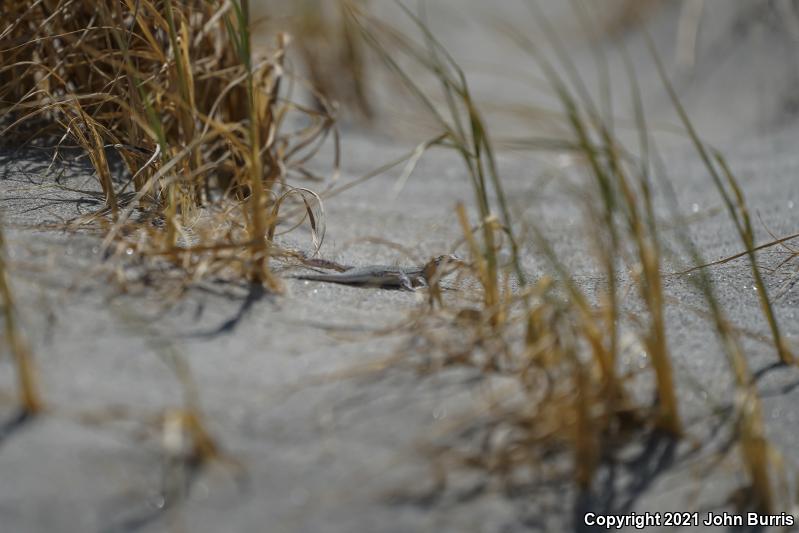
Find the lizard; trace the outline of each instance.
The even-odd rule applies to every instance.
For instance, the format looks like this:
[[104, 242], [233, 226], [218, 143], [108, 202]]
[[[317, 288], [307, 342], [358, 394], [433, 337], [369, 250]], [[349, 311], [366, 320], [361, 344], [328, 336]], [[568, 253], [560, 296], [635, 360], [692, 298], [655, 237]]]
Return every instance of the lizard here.
[[401, 289], [412, 291], [419, 287], [428, 286], [430, 282], [437, 274], [440, 265], [451, 263], [461, 263], [460, 259], [453, 255], [443, 255], [434, 258], [421, 266], [405, 267], [397, 266], [375, 265], [360, 267], [351, 267], [337, 273], [320, 273], [302, 274], [290, 277], [304, 280], [326, 282], [360, 286]]

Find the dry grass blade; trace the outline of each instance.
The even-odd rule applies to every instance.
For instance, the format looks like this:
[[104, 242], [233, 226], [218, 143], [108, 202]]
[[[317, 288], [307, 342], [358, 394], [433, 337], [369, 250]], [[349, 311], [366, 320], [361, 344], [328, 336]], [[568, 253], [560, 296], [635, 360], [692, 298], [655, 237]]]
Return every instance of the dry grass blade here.
[[20, 405], [25, 414], [32, 415], [38, 413], [42, 408], [42, 402], [38, 389], [32, 357], [27, 343], [19, 330], [16, 308], [8, 277], [6, 257], [6, 247], [4, 233], [0, 226], [0, 301], [3, 309], [4, 335], [16, 368], [19, 391]]
[[[464, 73], [452, 57], [431, 32], [424, 21], [424, 13], [418, 17], [400, 3], [396, 3], [423, 35], [426, 48], [420, 48], [385, 24], [350, 5], [348, 12], [367, 42], [389, 69], [398, 76], [404, 85], [435, 118], [451, 148], [460, 153], [468, 172], [481, 222], [486, 222], [494, 216], [489, 196], [493, 192], [503, 228], [508, 237], [511, 248], [511, 258], [519, 283], [524, 284], [526, 280], [520, 261], [518, 244], [515, 236], [505, 193], [497, 170], [493, 147], [483, 118], [472, 96]], [[446, 105], [446, 110], [441, 112], [418, 83], [398, 62], [399, 52], [415, 60], [438, 80]], [[486, 295], [496, 294], [499, 281], [499, 267], [496, 255], [497, 246], [492, 225], [484, 223], [482, 233], [481, 254], [485, 257], [488, 276], [484, 279], [493, 286], [486, 287]]]
[[713, 160], [711, 152], [700, 138], [689, 118], [665, 72], [661, 61], [650, 38], [647, 33], [647, 43], [661, 79], [676, 110], [682, 121], [691, 141], [700, 157], [723, 201], [745, 248], [764, 313], [772, 333], [774, 344], [781, 362], [785, 364], [793, 364], [795, 359], [782, 335], [759, 267], [756, 261], [756, 252], [754, 242], [754, 235], [744, 197], [735, 177], [721, 154], [715, 151], [715, 159], [735, 197], [731, 196]]
[[[745, 251], [725, 257], [721, 259], [689, 268], [672, 274], [680, 276], [692, 273], [696, 271], [714, 266], [719, 266], [743, 257], [747, 257], [750, 251], [746, 250]], [[759, 251], [783, 244], [792, 240], [799, 238], [799, 233], [784, 237], [753, 247], [751, 251]]]
[[[692, 280], [704, 295], [720, 341], [728, 360], [735, 380], [737, 397], [736, 406], [739, 412], [738, 431], [740, 451], [751, 485], [751, 497], [749, 502], [760, 512], [768, 514], [773, 511], [775, 503], [774, 493], [771, 484], [772, 450], [764, 434], [760, 401], [741, 347], [736, 334], [716, 296], [714, 285], [706, 269], [700, 268]], [[666, 75], [659, 57], [649, 36], [647, 35], [648, 46], [662, 81], [696, 149], [714, 181], [743, 240], [746, 234], [724, 187], [709, 158], [705, 149]], [[678, 213], [676, 195], [665, 173], [662, 161], [658, 159], [655, 166], [656, 173], [667, 194], [673, 214]], [[698, 250], [685, 230], [679, 230], [677, 235], [682, 245], [695, 264], [700, 265], [705, 264]], [[754, 243], [749, 239], [746, 255], [753, 260]], [[640, 103], [640, 93], [636, 90], [636, 99]], [[757, 270], [757, 265], [753, 262], [751, 267]], [[653, 154], [658, 154], [653, 144]]]
[[[637, 256], [631, 270], [640, 272], [637, 285], [650, 317], [648, 330], [644, 335], [644, 342], [651, 357], [657, 381], [658, 397], [661, 403], [660, 427], [678, 435], [681, 430], [663, 319], [664, 300], [662, 295], [660, 242], [655, 223], [646, 164], [628, 167], [622, 154], [628, 152], [614, 136], [611, 129], [612, 125], [603, 118], [556, 32], [536, 3], [532, 0], [529, 4], [538, 24], [557, 57], [559, 63], [565, 70], [570, 84], [560, 75], [555, 67], [527, 36], [512, 28], [510, 34], [521, 48], [535, 59], [562, 105], [567, 122], [571, 127], [579, 151], [586, 161], [602, 202], [602, 218], [591, 225], [597, 232], [595, 242], [604, 243], [597, 247], [597, 253], [609, 284], [605, 296], [606, 327], [611, 332], [608, 351], [612, 360], [604, 365], [609, 372], [614, 366], [613, 360], [618, 350], [617, 326], [620, 306], [617, 293], [617, 258], [625, 256], [623, 242], [625, 238], [634, 243]], [[580, 4], [575, 4], [578, 15], [582, 13]]]
[[368, 89], [367, 76], [368, 66], [362, 41], [358, 37], [358, 32], [347, 14], [350, 4], [357, 9], [364, 9], [366, 2], [359, 0], [305, 0], [297, 3], [290, 8], [292, 18], [291, 23], [297, 39], [297, 47], [313, 87], [313, 92], [319, 96], [314, 103], [322, 109], [324, 100], [333, 100], [358, 112], [360, 116], [368, 120], [373, 118], [375, 113]]

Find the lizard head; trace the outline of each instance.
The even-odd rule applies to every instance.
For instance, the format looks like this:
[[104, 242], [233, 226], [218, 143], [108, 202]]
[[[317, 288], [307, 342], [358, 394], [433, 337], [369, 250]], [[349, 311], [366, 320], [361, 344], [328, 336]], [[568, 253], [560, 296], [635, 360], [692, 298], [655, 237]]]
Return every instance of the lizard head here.
[[431, 261], [437, 266], [451, 264], [455, 265], [464, 263], [462, 259], [456, 255], [452, 254], [447, 254], [445, 255], [441, 255], [436, 257]]
[[426, 279], [432, 279], [434, 275], [439, 278], [442, 276], [452, 272], [451, 270], [448, 272], [442, 272], [440, 268], [450, 266], [457, 266], [465, 263], [463, 260], [454, 254], [449, 254], [445, 255], [441, 255], [433, 258], [426, 264], [424, 269]]

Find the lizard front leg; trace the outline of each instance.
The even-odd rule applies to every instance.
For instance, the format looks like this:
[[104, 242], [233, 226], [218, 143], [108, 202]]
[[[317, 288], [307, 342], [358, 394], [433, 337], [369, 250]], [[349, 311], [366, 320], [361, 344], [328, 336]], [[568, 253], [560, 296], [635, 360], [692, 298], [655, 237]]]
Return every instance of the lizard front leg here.
[[416, 290], [411, 279], [408, 275], [404, 273], [400, 273], [399, 278], [400, 287], [405, 290], [410, 291], [414, 291]]

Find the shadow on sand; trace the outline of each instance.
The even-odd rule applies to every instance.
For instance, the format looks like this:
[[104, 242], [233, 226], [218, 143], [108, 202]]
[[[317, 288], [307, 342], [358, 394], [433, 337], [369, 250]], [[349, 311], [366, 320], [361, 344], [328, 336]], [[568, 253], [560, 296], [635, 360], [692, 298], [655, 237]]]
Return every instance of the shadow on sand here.
[[14, 435], [28, 425], [35, 419], [35, 415], [26, 409], [22, 408], [19, 408], [7, 418], [0, 421], [0, 448]]

